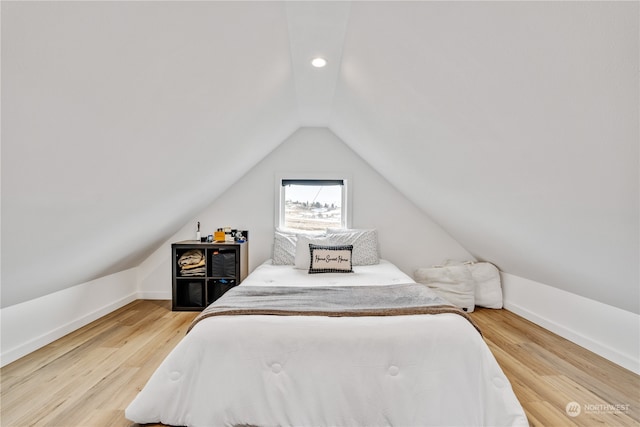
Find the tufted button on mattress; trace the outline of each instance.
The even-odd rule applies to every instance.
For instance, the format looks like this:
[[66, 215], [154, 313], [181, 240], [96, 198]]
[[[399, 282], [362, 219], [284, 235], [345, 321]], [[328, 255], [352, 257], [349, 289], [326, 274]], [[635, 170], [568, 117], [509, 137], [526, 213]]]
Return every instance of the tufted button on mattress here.
[[388, 370], [389, 375], [393, 376], [397, 376], [399, 372], [399, 367], [395, 366], [396, 365], [391, 365]]
[[272, 372], [277, 374], [281, 372], [282, 368], [282, 366], [278, 363], [273, 363], [271, 366], [271, 368]]

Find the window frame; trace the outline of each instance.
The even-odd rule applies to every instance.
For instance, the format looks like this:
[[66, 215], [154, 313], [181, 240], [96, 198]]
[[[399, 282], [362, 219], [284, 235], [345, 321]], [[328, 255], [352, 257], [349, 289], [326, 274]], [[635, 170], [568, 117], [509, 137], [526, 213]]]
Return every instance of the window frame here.
[[308, 230], [286, 228], [284, 225], [285, 213], [285, 188], [283, 181], [295, 180], [314, 181], [342, 181], [341, 220], [340, 228], [346, 229], [351, 227], [351, 178], [349, 174], [339, 173], [282, 173], [276, 175], [275, 184], [275, 207], [274, 224], [277, 229], [302, 232], [308, 232]]

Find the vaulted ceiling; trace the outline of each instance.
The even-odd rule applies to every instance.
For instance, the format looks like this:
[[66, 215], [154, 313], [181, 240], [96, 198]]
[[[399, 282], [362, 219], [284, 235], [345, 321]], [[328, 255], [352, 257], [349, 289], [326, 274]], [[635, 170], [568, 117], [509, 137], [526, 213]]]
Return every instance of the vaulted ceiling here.
[[[634, 2], [1, 2], [2, 31], [2, 306], [11, 305], [138, 264], [161, 243], [301, 126], [322, 126], [332, 131], [475, 256], [498, 263], [502, 270], [634, 312], [640, 312], [639, 275], [639, 6]], [[326, 68], [314, 69], [308, 63], [317, 54], [329, 60]]]

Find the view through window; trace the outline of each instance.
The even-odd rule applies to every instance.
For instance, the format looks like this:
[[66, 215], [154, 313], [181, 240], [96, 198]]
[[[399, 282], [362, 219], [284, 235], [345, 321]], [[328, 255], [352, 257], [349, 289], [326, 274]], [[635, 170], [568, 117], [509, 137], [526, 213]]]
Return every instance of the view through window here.
[[343, 206], [344, 198], [344, 180], [282, 180], [282, 199], [284, 203], [283, 217], [281, 219], [281, 226], [292, 229], [307, 230], [322, 230], [328, 228], [344, 228], [345, 219]]

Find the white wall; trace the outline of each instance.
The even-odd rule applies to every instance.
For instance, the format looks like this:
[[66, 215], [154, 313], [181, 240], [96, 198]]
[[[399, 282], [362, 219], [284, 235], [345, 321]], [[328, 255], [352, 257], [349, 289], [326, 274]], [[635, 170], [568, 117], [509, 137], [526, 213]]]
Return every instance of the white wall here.
[[640, 375], [640, 315], [530, 280], [502, 272], [505, 308], [607, 359]]
[[271, 257], [274, 226], [275, 180], [277, 174], [293, 172], [306, 173], [346, 172], [351, 175], [353, 228], [377, 228], [379, 232], [379, 241], [382, 257], [393, 262], [411, 276], [416, 268], [440, 263], [446, 259], [466, 260], [474, 258], [421, 211], [401, 194], [330, 131], [325, 128], [301, 128], [236, 183], [212, 204], [188, 223], [139, 266], [139, 287], [142, 295], [171, 297], [171, 275], [170, 242], [194, 238], [196, 221], [201, 221], [203, 234], [207, 234], [219, 227], [227, 226], [249, 230], [249, 266], [250, 270]]
[[0, 309], [1, 346], [0, 355], [0, 364], [3, 366], [123, 306], [137, 298], [136, 281], [136, 269], [133, 268], [24, 302]]

